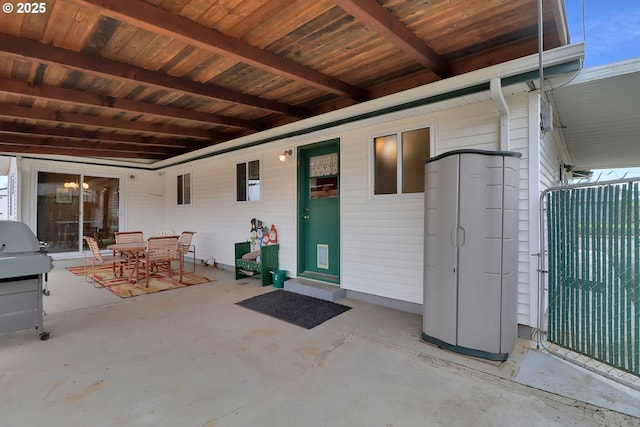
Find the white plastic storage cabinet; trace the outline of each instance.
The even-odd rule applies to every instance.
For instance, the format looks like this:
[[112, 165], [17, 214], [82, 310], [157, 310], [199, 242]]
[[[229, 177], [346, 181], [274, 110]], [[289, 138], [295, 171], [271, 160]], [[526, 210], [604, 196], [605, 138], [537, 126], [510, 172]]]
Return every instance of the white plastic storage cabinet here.
[[499, 151], [459, 150], [446, 153], [425, 161], [425, 241], [423, 325], [422, 339], [450, 350], [491, 360], [505, 360], [513, 349], [517, 338], [517, 318], [518, 186], [520, 153]]

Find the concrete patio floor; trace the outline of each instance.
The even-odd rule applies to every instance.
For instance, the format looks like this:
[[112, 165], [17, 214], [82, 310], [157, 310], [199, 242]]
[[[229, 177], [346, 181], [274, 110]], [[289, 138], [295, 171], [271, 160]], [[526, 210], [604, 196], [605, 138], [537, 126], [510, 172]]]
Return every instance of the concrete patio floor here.
[[346, 298], [338, 302], [354, 308], [309, 331], [235, 305], [239, 301], [274, 289], [260, 287], [257, 279], [235, 280], [230, 272], [198, 266], [198, 272], [215, 281], [205, 284], [122, 300], [105, 289], [97, 289], [65, 270], [65, 266], [82, 264], [82, 260], [57, 261], [49, 277], [50, 296], [44, 298], [46, 315], [43, 328], [51, 333], [49, 341], [40, 341], [33, 329], [0, 334], [0, 426], [9, 426], [248, 426], [432, 426], [640, 426], [639, 393], [530, 348], [530, 342], [521, 340], [508, 360], [500, 364], [461, 356], [421, 342], [422, 317]]

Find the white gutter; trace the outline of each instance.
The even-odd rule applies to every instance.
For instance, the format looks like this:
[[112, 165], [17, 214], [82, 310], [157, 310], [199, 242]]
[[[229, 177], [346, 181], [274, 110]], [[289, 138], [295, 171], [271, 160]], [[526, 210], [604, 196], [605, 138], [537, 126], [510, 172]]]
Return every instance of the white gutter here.
[[498, 77], [490, 79], [490, 91], [492, 99], [495, 101], [498, 111], [500, 114], [500, 133], [499, 146], [501, 151], [509, 151], [510, 145], [510, 133], [509, 129], [510, 125], [510, 112], [507, 104], [501, 89], [501, 79]]
[[614, 77], [623, 76], [627, 74], [640, 73], [640, 57], [637, 57], [626, 60], [585, 69], [580, 72], [578, 76], [563, 86], [569, 86], [578, 85], [584, 83], [590, 83], [602, 79], [606, 79]]

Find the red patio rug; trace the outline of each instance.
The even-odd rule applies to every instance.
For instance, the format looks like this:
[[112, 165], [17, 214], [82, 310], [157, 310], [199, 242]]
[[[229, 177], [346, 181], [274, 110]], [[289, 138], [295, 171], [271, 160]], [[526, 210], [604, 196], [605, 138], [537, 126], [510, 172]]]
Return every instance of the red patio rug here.
[[[182, 284], [179, 280], [179, 275], [177, 274], [170, 278], [163, 274], [151, 274], [148, 288], [144, 279], [141, 279], [139, 283], [130, 283], [127, 277], [115, 277], [111, 265], [96, 267], [96, 274], [90, 276], [95, 280], [95, 284], [99, 285], [107, 289], [122, 298], [126, 298], [153, 293], [195, 285], [212, 282], [209, 278], [193, 273], [184, 273]], [[85, 266], [75, 266], [66, 268], [75, 275], [85, 275]]]

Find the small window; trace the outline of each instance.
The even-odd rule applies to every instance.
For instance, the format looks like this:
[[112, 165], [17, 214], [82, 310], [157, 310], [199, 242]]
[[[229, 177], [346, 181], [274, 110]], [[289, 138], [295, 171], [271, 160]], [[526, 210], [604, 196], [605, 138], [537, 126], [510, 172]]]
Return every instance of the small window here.
[[191, 205], [191, 173], [180, 175], [177, 176], [177, 205]]
[[424, 192], [424, 161], [430, 157], [430, 128], [424, 128], [394, 133], [373, 138], [373, 195], [403, 194], [420, 193]]
[[397, 194], [397, 170], [398, 166], [397, 149], [397, 135], [380, 136], [374, 139], [375, 149], [374, 153], [375, 163], [374, 172], [375, 170], [375, 179], [374, 194]]
[[261, 198], [260, 166], [259, 160], [236, 164], [236, 175], [237, 201], [259, 201]]

